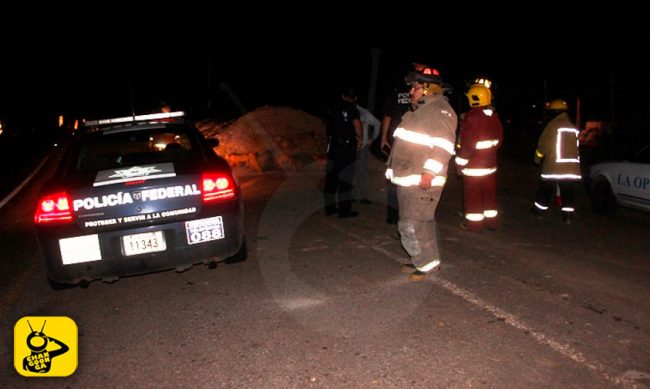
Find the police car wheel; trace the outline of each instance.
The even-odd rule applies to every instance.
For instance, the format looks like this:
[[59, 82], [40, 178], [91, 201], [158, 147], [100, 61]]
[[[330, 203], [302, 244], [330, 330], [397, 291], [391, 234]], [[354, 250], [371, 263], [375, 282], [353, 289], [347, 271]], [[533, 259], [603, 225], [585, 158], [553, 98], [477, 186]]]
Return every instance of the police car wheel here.
[[617, 209], [617, 205], [616, 200], [612, 192], [611, 187], [607, 181], [603, 179], [599, 179], [594, 181], [591, 192], [591, 201], [592, 207], [598, 214], [613, 214]]
[[49, 277], [47, 277], [48, 282], [52, 290], [56, 291], [74, 288], [78, 285], [66, 283], [62, 283], [54, 280]]
[[225, 262], [227, 264], [237, 263], [246, 260], [247, 256], [247, 252], [246, 243], [247, 242], [243, 241], [241, 246], [237, 253], [234, 255], [226, 259]]

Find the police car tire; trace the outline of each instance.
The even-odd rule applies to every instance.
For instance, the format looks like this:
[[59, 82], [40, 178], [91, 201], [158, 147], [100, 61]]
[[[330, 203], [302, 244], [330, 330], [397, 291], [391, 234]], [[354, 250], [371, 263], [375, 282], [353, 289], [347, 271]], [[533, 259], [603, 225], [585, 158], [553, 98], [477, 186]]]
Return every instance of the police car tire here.
[[231, 264], [241, 262], [246, 260], [247, 256], [247, 252], [246, 241], [244, 240], [241, 245], [240, 248], [237, 253], [230, 257], [225, 260], [226, 265], [227, 264]]
[[48, 276], [47, 279], [51, 289], [55, 291], [63, 290], [68, 289], [74, 288], [78, 285], [73, 284], [59, 282], [52, 279]]
[[610, 184], [603, 178], [594, 180], [591, 192], [591, 201], [592, 207], [596, 213], [608, 215], [613, 214], [617, 209], [617, 205], [616, 200], [612, 192]]

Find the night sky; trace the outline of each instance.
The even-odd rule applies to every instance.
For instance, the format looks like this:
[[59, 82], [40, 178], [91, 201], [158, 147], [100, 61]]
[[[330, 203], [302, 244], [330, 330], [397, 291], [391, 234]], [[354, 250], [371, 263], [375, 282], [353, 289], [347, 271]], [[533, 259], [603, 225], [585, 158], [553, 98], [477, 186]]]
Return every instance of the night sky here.
[[380, 51], [376, 109], [411, 61], [434, 65], [456, 89], [450, 100], [463, 110], [465, 82], [481, 74], [492, 78], [496, 84], [497, 108], [506, 111], [523, 110], [522, 105], [542, 102], [546, 98], [561, 96], [573, 101], [580, 97], [585, 116], [609, 120], [613, 96], [615, 120], [633, 122], [638, 132], [648, 132], [648, 72], [649, 31], [639, 6], [620, 1], [570, 10], [560, 8], [561, 2], [523, 2], [507, 9], [477, 8], [464, 3], [456, 7], [434, 9], [403, 1], [389, 8], [353, 6], [324, 2], [296, 7], [277, 3], [260, 6], [223, 7], [213, 2], [180, 2], [168, 4], [120, 6], [113, 2], [50, 3], [39, 5], [28, 3], [1, 5], [2, 55], [0, 62], [0, 120], [41, 125], [60, 113], [89, 118], [131, 114], [132, 104], [137, 113], [156, 110], [161, 101], [202, 116], [208, 97], [216, 103], [211, 115], [231, 117], [261, 105], [291, 105], [317, 114], [333, 97], [339, 85], [354, 84], [361, 90], [361, 104], [367, 103], [372, 47]]

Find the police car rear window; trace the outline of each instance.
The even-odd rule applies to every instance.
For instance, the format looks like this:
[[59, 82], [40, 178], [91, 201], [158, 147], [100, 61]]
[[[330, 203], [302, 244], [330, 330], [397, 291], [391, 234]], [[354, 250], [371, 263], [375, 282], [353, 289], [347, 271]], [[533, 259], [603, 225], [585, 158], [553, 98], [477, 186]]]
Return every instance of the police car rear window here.
[[177, 130], [166, 128], [146, 131], [120, 132], [100, 135], [88, 138], [80, 147], [76, 165], [76, 170], [80, 172], [87, 172], [147, 164], [182, 161], [199, 157], [197, 145], [189, 134], [181, 129]]

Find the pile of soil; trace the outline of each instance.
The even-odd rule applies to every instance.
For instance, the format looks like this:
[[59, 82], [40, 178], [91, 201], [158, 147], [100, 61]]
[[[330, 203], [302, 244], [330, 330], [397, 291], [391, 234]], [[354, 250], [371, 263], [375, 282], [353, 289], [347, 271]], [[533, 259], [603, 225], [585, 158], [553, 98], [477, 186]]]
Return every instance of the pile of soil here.
[[197, 126], [206, 138], [218, 138], [219, 146], [215, 148], [216, 153], [227, 160], [231, 167], [242, 169], [255, 173], [271, 171], [295, 171], [324, 158], [326, 147], [325, 125], [322, 119], [300, 110], [288, 107], [276, 107], [264, 106], [246, 114], [233, 122], [221, 123], [211, 120], [200, 121]]

